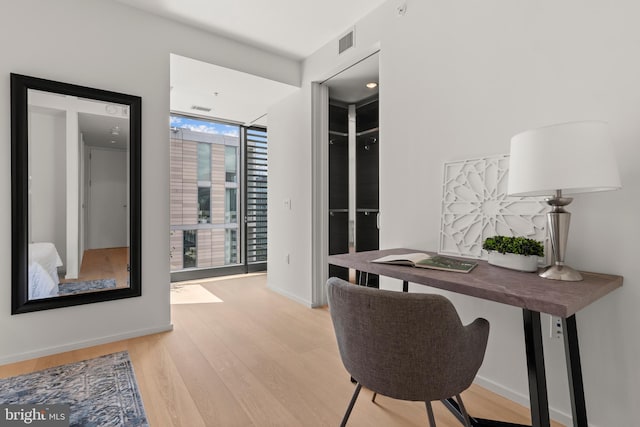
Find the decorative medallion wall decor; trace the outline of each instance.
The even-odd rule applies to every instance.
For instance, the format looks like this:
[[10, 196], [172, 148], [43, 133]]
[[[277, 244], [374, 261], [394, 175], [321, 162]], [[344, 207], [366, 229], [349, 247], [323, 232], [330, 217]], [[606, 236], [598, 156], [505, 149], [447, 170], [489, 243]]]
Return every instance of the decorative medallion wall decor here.
[[485, 238], [495, 235], [520, 236], [542, 241], [546, 241], [546, 212], [548, 208], [542, 197], [538, 198], [511, 197], [507, 196], [507, 182], [509, 162], [509, 155], [499, 155], [481, 158], [444, 163], [444, 174], [441, 219], [441, 227], [439, 253], [475, 258], [486, 258], [486, 254], [482, 252], [482, 244]]

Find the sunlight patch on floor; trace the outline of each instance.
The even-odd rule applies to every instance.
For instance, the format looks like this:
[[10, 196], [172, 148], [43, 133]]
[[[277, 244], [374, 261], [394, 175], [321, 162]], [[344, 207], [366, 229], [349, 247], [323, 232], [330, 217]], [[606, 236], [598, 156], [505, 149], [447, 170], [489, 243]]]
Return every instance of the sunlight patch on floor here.
[[222, 300], [199, 284], [191, 284], [187, 285], [177, 284], [171, 284], [170, 301], [171, 304], [192, 304], [215, 303], [224, 302]]

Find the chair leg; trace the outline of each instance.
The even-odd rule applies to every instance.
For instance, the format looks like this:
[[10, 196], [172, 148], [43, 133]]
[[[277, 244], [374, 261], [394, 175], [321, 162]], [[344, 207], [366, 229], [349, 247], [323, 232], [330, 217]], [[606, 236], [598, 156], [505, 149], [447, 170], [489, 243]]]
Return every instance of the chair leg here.
[[425, 404], [429, 421], [429, 423], [430, 427], [436, 427], [436, 424], [431, 403], [430, 401], [425, 401]]
[[372, 402], [376, 402], [375, 401], [377, 395], [377, 392], [374, 392], [371, 400]]
[[457, 394], [456, 397], [461, 413], [464, 419], [464, 423], [465, 427], [471, 427], [471, 425], [469, 417], [465, 407], [461, 398], [460, 394]]
[[341, 423], [340, 427], [345, 427], [348, 419], [351, 413], [362, 386], [358, 383], [355, 389], [354, 393], [352, 397], [349, 405]]

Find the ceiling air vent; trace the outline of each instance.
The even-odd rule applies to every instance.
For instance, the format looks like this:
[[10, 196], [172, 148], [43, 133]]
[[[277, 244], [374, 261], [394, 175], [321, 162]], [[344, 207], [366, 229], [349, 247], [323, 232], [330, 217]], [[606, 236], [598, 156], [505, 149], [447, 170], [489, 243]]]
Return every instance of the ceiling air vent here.
[[196, 105], [192, 105], [191, 108], [193, 110], [201, 111], [206, 112], [210, 112], [212, 109], [208, 107], [205, 107]]
[[343, 53], [345, 51], [354, 46], [354, 31], [352, 30], [339, 39], [339, 54]]

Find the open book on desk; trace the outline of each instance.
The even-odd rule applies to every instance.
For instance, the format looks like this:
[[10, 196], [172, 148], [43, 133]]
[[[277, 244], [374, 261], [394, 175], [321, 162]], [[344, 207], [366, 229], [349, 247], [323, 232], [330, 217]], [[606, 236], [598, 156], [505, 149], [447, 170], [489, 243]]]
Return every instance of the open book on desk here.
[[478, 263], [471, 261], [464, 261], [439, 255], [431, 255], [424, 253], [407, 253], [405, 254], [390, 255], [370, 261], [370, 262], [387, 264], [404, 265], [414, 267], [466, 273], [470, 272]]

